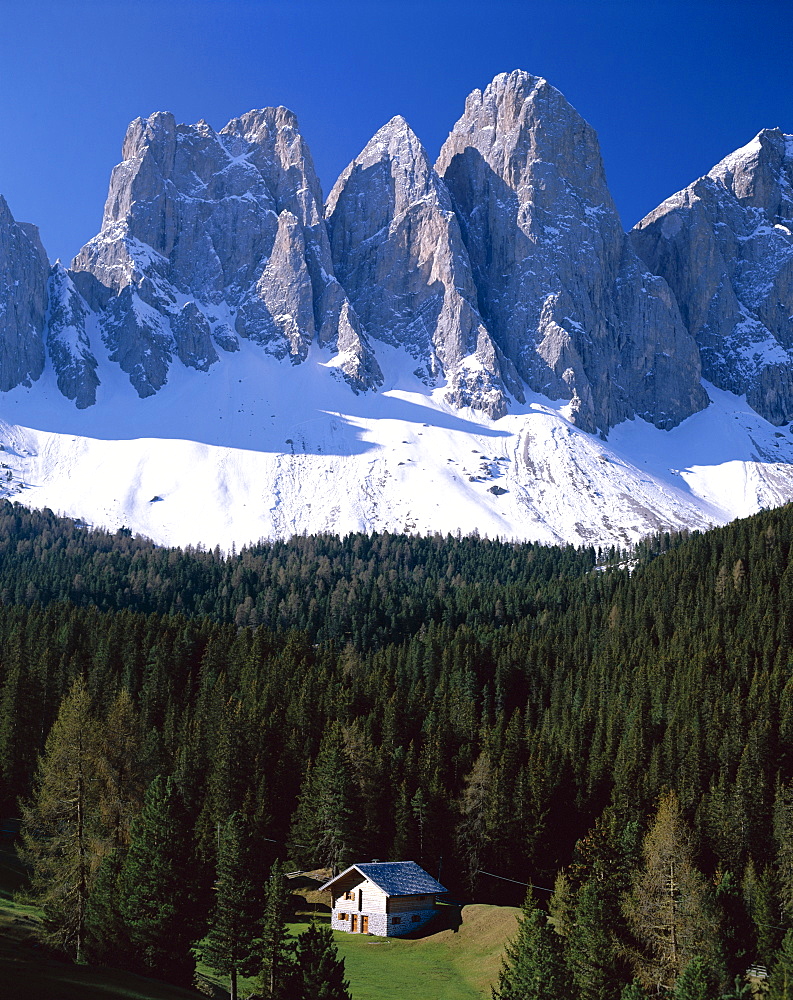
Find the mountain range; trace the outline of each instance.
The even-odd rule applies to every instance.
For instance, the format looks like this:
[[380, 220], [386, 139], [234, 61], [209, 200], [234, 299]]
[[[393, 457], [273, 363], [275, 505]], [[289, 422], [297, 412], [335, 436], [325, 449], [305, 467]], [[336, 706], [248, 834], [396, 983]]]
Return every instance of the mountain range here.
[[607, 186], [596, 132], [543, 78], [515, 70], [472, 92], [434, 164], [405, 119], [396, 116], [379, 130], [324, 196], [293, 112], [281, 107], [248, 112], [216, 132], [206, 122], [185, 126], [164, 112], [131, 123], [111, 178], [101, 229], [67, 267], [50, 263], [34, 226], [16, 221], [0, 195], [0, 494], [110, 527], [126, 525], [161, 542], [225, 546], [307, 531], [478, 531], [509, 537], [596, 544], [627, 543], [655, 530], [705, 527], [793, 498], [793, 137], [768, 128], [625, 233]]

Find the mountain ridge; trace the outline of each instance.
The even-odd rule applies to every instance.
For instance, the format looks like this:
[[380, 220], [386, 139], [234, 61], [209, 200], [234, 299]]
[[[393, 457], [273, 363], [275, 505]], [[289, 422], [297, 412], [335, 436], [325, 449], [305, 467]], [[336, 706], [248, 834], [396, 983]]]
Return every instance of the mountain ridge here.
[[[283, 107], [250, 111], [216, 132], [204, 122], [182, 126], [166, 111], [131, 122], [110, 184], [101, 230], [66, 267], [49, 265], [34, 227], [17, 223], [0, 202], [0, 440], [6, 452], [4, 492], [114, 526], [122, 521], [162, 542], [204, 540], [225, 545], [313, 530], [462, 530], [552, 541], [624, 543], [663, 527], [705, 526], [793, 497], [790, 439], [777, 429], [793, 417], [793, 240], [789, 228], [793, 138], [767, 129], [625, 234], [609, 194], [595, 132], [546, 80], [516, 70], [471, 93], [434, 166], [408, 122], [395, 115], [342, 173], [325, 200], [295, 114]], [[180, 496], [173, 518], [144, 494], [155, 496]], [[210, 513], [203, 522], [185, 514], [193, 497]], [[641, 450], [652, 449], [650, 479]]]

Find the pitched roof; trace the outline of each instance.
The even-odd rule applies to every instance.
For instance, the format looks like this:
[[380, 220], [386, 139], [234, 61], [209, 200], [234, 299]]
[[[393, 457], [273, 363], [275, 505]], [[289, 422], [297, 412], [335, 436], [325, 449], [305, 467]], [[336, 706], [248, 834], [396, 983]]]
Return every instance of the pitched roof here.
[[357, 871], [380, 888], [388, 896], [395, 896], [442, 893], [448, 890], [412, 860], [401, 862], [380, 862], [364, 863], [352, 865], [320, 887], [319, 891], [326, 890], [353, 870]]

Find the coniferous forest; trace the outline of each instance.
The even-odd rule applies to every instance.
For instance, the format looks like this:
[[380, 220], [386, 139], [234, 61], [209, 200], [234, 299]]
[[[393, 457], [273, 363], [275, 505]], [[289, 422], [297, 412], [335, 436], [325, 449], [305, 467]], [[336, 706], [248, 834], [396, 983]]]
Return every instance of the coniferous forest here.
[[[220, 967], [243, 971], [250, 963], [250, 919], [223, 937], [217, 929], [287, 871], [376, 859], [415, 859], [460, 899], [520, 903], [528, 882], [534, 887], [495, 994], [505, 1000], [547, 997], [626, 1000], [663, 993], [683, 999], [742, 995], [746, 967], [766, 965], [772, 1000], [787, 996], [793, 977], [793, 507], [779, 508], [707, 533], [651, 538], [630, 552], [561, 548], [467, 537], [368, 535], [298, 537], [232, 552], [162, 549], [123, 530], [112, 534], [4, 501], [0, 519], [0, 814], [23, 816], [24, 849], [51, 940], [73, 955], [190, 982], [193, 944], [215, 928], [206, 946]], [[276, 941], [262, 994], [276, 997]]]

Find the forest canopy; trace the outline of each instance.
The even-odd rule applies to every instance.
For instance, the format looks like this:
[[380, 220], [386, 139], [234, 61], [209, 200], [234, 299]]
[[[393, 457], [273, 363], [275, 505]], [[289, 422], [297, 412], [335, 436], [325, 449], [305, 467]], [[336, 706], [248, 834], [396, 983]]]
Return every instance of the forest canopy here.
[[[465, 898], [517, 900], [506, 879], [553, 888], [557, 923], [584, 964], [589, 945], [570, 928], [597, 924], [599, 866], [610, 866], [611, 910], [618, 913], [612, 988], [648, 982], [652, 945], [642, 941], [638, 899], [652, 883], [648, 838], [663, 814], [702, 898], [703, 958], [724, 980], [741, 963], [771, 961], [793, 919], [793, 692], [791, 637], [793, 507], [780, 508], [706, 533], [652, 538], [630, 552], [548, 547], [468, 537], [368, 535], [298, 537], [232, 552], [162, 549], [123, 530], [114, 534], [3, 502], [0, 511], [0, 798], [5, 816], [42, 795], [52, 730], [65, 706], [84, 713], [94, 763], [93, 808], [112, 798], [108, 775], [119, 761], [110, 739], [120, 712], [138, 744], [137, 773], [123, 776], [125, 798], [95, 828], [96, 866], [83, 876], [96, 886], [129, 847], [145, 787], [157, 778], [189, 834], [194, 900], [206, 897], [217, 864], [218, 832], [234, 814], [245, 819], [263, 877], [277, 856], [303, 868], [370, 858], [416, 860]], [[322, 816], [336, 817], [332, 837]]]

